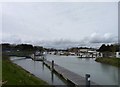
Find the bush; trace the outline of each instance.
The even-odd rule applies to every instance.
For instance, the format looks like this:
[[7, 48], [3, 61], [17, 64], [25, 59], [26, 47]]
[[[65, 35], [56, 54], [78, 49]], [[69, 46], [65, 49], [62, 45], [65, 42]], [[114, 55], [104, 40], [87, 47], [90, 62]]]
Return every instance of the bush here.
[[107, 64], [115, 66], [120, 67], [120, 58], [96, 58], [96, 60], [95, 61]]

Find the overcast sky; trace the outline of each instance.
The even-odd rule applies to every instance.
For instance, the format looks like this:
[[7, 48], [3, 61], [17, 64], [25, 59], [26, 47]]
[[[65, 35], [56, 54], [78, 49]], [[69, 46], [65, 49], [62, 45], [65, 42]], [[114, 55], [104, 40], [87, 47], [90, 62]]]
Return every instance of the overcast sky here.
[[2, 30], [2, 35], [0, 32], [0, 36], [2, 36], [2, 42], [19, 43], [28, 43], [36, 45], [41, 45], [45, 47], [65, 48], [77, 46], [100, 47], [99, 46], [103, 43], [116, 43], [118, 40], [118, 3], [116, 2], [34, 2], [36, 3], [30, 2], [20, 2], [18, 3], [13, 2], [9, 3], [3, 3], [1, 8], [1, 5], [0, 7], [0, 11], [2, 11], [2, 18], [0, 13], [0, 19], [2, 19]]

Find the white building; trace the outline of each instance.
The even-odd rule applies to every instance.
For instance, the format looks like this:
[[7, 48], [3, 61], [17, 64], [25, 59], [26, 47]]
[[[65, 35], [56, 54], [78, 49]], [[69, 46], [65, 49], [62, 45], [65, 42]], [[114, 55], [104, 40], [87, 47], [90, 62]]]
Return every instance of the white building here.
[[120, 58], [120, 52], [116, 52], [116, 58]]
[[82, 48], [78, 50], [80, 51], [78, 52], [88, 52], [90, 50], [86, 48]]
[[97, 54], [96, 50], [85, 48], [81, 48], [81, 50], [80, 48], [78, 52], [80, 53], [77, 53], [78, 56], [83, 57], [92, 57], [92, 58], [97, 56]]
[[75, 52], [69, 52], [70, 55], [76, 55]]

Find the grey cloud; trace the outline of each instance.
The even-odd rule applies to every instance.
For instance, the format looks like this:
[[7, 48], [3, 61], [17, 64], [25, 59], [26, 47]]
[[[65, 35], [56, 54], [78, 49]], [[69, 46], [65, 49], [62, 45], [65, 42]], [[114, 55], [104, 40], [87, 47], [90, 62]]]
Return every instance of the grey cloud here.
[[20, 44], [18, 43], [26, 43], [30, 44], [37, 45], [49, 48], [63, 48], [78, 47], [82, 47], [80, 46], [89, 47], [99, 47], [101, 44], [106, 43], [116, 43], [117, 41], [117, 36], [113, 35], [109, 33], [107, 33], [103, 35], [95, 33], [94, 33], [89, 36], [85, 37], [82, 39], [78, 41], [71, 40], [65, 39], [51, 40], [52, 41], [48, 40], [22, 40], [19, 36], [15, 35], [9, 35], [4, 37], [2, 41], [5, 42], [16, 43]]
[[2, 37], [2, 43], [6, 43], [7, 41], [7, 43], [18, 44], [22, 43], [21, 37], [20, 39], [17, 35], [7, 35], [9, 36]]
[[89, 42], [92, 43], [113, 43], [118, 42], [118, 36], [110, 34], [111, 33], [107, 33], [103, 35], [95, 34], [96, 33], [92, 34], [89, 38]]
[[16, 34], [21, 35], [21, 37], [25, 36], [25, 35], [29, 37], [25, 38], [26, 40], [31, 39], [37, 39], [41, 38], [41, 40], [48, 39], [46, 40], [53, 39], [58, 39], [62, 38], [67, 39], [74, 39], [78, 40], [95, 31], [96, 32], [105, 33], [103, 32], [109, 31], [115, 33], [117, 32], [117, 22], [116, 24], [117, 16], [117, 3], [8, 3], [3, 5], [3, 32], [8, 32], [12, 34]]
[[[117, 14], [118, 10], [117, 9], [117, 5], [118, 3], [71, 3], [51, 3], [45, 2], [47, 3], [40, 2], [42, 3], [5, 3], [3, 6], [2, 12], [3, 16], [2, 20], [3, 36], [3, 42], [18, 43], [30, 43], [36, 45], [40, 45], [45, 47], [64, 48], [78, 46], [98, 46], [103, 43], [112, 43], [117, 42], [117, 36], [114, 35], [117, 34], [117, 27], [118, 29], [117, 22]], [[96, 33], [90, 34], [93, 32], [97, 32], [100, 34], [94, 34]], [[113, 32], [113, 35], [108, 34]], [[15, 36], [12, 34], [16, 34]], [[108, 32], [110, 33], [105, 33]]]
[[34, 45], [41, 45], [48, 48], [66, 48], [78, 46], [80, 44], [77, 42], [72, 41], [68, 40], [64, 40], [60, 39], [61, 40], [49, 41], [40, 41], [34, 42]]

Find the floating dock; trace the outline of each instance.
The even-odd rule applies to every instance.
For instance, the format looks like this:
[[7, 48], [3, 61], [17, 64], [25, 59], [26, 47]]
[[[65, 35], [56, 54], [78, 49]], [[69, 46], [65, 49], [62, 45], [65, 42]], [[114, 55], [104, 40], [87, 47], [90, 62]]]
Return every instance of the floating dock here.
[[[59, 74], [61, 77], [64, 78], [66, 81], [70, 82], [76, 86], [79, 86], [80, 87], [80, 86], [85, 86], [86, 85], [86, 78], [83, 77], [67, 69], [66, 69], [64, 67], [62, 67], [56, 64], [54, 64], [54, 66], [53, 65], [52, 62], [46, 60], [46, 61], [43, 61], [44, 64], [46, 65], [47, 67], [49, 67], [51, 70], [55, 71], [57, 74]], [[93, 82], [92, 81], [90, 81], [90, 85], [91, 85], [91, 87], [93, 86], [93, 87], [98, 87], [98, 86], [100, 87], [100, 86]], [[53, 68], [54, 67], [54, 68]]]

